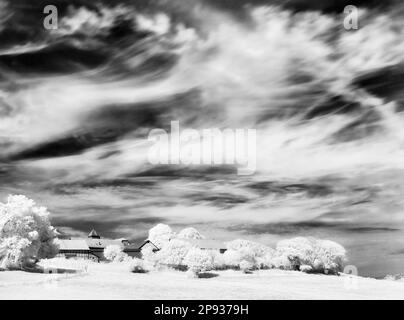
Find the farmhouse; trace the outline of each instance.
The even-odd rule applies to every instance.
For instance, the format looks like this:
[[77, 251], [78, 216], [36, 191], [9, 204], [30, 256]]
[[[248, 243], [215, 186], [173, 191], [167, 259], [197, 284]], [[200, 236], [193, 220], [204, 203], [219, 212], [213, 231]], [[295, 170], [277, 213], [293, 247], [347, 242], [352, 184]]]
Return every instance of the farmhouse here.
[[150, 246], [153, 251], [157, 251], [160, 250], [154, 243], [149, 240], [147, 240], [137, 243], [129, 243], [125, 246], [123, 251], [127, 254], [132, 257], [141, 258], [141, 250], [145, 247]]
[[98, 261], [105, 260], [104, 253], [105, 248], [110, 245], [117, 245], [121, 247], [125, 253], [132, 257], [141, 257], [141, 249], [146, 246], [150, 246], [156, 251], [160, 249], [150, 241], [148, 240], [138, 243], [131, 243], [126, 239], [104, 239], [93, 229], [85, 239], [72, 239], [64, 235], [59, 232], [57, 242], [59, 246], [59, 257], [74, 258], [83, 258]]
[[84, 240], [76, 239], [78, 240], [59, 239], [57, 243], [58, 243], [60, 249], [59, 252], [58, 257], [62, 256], [67, 258], [71, 258], [76, 257], [88, 259], [96, 261], [99, 261], [99, 257], [92, 253], [86, 241]]
[[[59, 246], [59, 251], [58, 256], [68, 258], [83, 258], [95, 261], [100, 261], [105, 260], [104, 253], [105, 248], [110, 245], [117, 245], [121, 247], [123, 252], [132, 257], [141, 258], [141, 251], [145, 246], [150, 246], [153, 251], [161, 250], [154, 243], [149, 240], [142, 241], [135, 243], [131, 242], [126, 239], [112, 239], [102, 238], [93, 228], [88, 235], [87, 238], [71, 239], [69, 236], [58, 231], [58, 238], [57, 242]], [[185, 239], [195, 247], [205, 250], [213, 250], [222, 253], [226, 252], [226, 246], [223, 242], [211, 239]]]

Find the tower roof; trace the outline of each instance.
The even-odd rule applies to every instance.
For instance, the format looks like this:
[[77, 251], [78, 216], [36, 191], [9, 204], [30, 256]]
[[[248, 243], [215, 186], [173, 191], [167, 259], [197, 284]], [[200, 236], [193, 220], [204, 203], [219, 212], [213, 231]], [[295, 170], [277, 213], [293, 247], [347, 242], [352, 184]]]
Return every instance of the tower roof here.
[[93, 238], [100, 239], [100, 237], [97, 232], [93, 229], [92, 229], [88, 236], [88, 238]]

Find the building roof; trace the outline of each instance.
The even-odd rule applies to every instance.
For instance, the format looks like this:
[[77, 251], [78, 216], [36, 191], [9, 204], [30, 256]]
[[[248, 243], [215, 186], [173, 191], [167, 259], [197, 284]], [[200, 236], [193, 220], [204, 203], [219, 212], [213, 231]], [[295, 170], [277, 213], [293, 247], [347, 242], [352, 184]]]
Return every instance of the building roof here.
[[88, 238], [93, 238], [100, 239], [100, 237], [97, 232], [93, 229], [92, 229], [88, 236]]
[[92, 238], [85, 239], [86, 243], [87, 243], [88, 247], [93, 248], [104, 248], [110, 245], [114, 245], [123, 246], [122, 240], [102, 239], [93, 238]]
[[59, 239], [58, 238], [57, 243], [59, 246], [60, 250], [90, 250], [85, 240], [77, 239], [78, 240], [63, 239]]
[[182, 239], [189, 242], [193, 245], [199, 248], [204, 249], [226, 249], [226, 246], [224, 242], [218, 240], [210, 239]]
[[89, 250], [93, 249], [97, 251], [105, 248], [110, 245], [118, 245], [126, 251], [139, 251], [147, 244], [151, 244], [155, 250], [160, 250], [157, 246], [149, 240], [143, 241], [136, 243], [131, 243], [126, 239], [122, 238], [118, 239], [102, 239], [94, 229], [92, 229], [87, 238], [75, 239], [64, 239], [58, 238], [58, 243], [60, 243], [60, 250]]
[[131, 251], [140, 251], [145, 245], [150, 244], [153, 248], [154, 246], [154, 250], [159, 250], [159, 249], [154, 243], [149, 240], [144, 241], [135, 243], [130, 243], [130, 244], [125, 246], [124, 249], [124, 251], [130, 252]]
[[139, 246], [139, 249], [142, 249], [146, 244], [150, 244], [152, 246], [157, 250], [160, 250], [160, 248], [155, 245], [152, 241], [148, 240], [146, 240], [143, 244]]

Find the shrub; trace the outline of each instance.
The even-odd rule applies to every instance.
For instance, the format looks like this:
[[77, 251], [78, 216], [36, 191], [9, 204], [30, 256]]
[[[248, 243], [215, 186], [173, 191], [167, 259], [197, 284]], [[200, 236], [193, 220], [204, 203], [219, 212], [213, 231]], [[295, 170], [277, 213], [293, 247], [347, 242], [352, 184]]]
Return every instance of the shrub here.
[[383, 279], [385, 280], [394, 281], [398, 281], [398, 280], [402, 281], [404, 278], [404, 274], [400, 273], [402, 274], [398, 274], [390, 275], [391, 274], [386, 275]]
[[104, 255], [107, 260], [115, 262], [122, 262], [127, 261], [131, 258], [125, 253], [124, 253], [122, 248], [118, 245], [108, 245], [104, 250]]
[[149, 240], [155, 244], [160, 249], [172, 239], [174, 238], [175, 234], [169, 226], [164, 224], [159, 224], [149, 230], [148, 240]]
[[51, 225], [49, 219], [49, 213], [46, 208], [37, 206], [35, 202], [22, 195], [9, 196], [6, 203], [0, 203], [0, 268], [7, 269], [23, 269], [35, 265], [38, 259], [54, 257], [58, 251], [58, 247], [54, 241], [56, 237], [56, 231]]
[[301, 265], [299, 268], [300, 271], [307, 273], [309, 273], [313, 271], [313, 267], [308, 265]]
[[189, 227], [182, 230], [178, 233], [177, 238], [182, 239], [203, 239], [204, 237], [194, 228], [193, 227]]
[[191, 248], [185, 257], [184, 262], [188, 268], [190, 272], [197, 276], [202, 272], [204, 272], [212, 269], [213, 265], [213, 263], [211, 255], [206, 250], [202, 250], [198, 248]]
[[147, 273], [148, 271], [148, 270], [145, 263], [142, 259], [134, 258], [133, 258], [130, 264], [130, 271], [134, 273]]
[[245, 260], [244, 260], [240, 262], [239, 266], [241, 271], [243, 271], [243, 273], [251, 273], [251, 272], [254, 268], [254, 264], [252, 262]]

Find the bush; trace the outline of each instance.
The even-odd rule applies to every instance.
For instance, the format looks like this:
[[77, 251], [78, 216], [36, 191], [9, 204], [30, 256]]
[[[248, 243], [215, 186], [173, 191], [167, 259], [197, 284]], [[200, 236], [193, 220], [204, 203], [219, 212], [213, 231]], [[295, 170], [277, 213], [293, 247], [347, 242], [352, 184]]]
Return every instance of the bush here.
[[202, 272], [205, 272], [211, 270], [213, 266], [213, 263], [211, 255], [206, 250], [202, 250], [198, 248], [191, 248], [188, 253], [185, 257], [184, 262], [188, 268], [190, 272], [197, 276]]
[[118, 245], [108, 245], [104, 250], [104, 255], [107, 260], [115, 262], [120, 262], [129, 261], [130, 257], [125, 253], [124, 253], [122, 248]]
[[249, 261], [244, 260], [240, 262], [239, 266], [241, 271], [243, 271], [243, 273], [251, 273], [251, 272], [254, 268], [254, 264]]
[[300, 271], [302, 272], [309, 273], [313, 271], [313, 267], [308, 265], [301, 265], [299, 268]]
[[145, 262], [141, 259], [135, 258], [131, 260], [130, 267], [130, 271], [134, 273], [146, 273], [149, 271], [147, 270]]
[[204, 237], [194, 228], [193, 227], [189, 227], [182, 230], [178, 233], [177, 238], [182, 239], [203, 239]]
[[58, 251], [58, 247], [54, 241], [56, 237], [56, 231], [51, 225], [49, 219], [49, 213], [46, 208], [37, 206], [35, 202], [22, 195], [8, 196], [7, 203], [0, 203], [0, 268], [5, 269], [22, 269], [34, 266], [39, 259], [54, 257]]
[[153, 243], [160, 249], [172, 239], [175, 237], [175, 234], [169, 226], [164, 224], [159, 224], [149, 230], [148, 240], [149, 240]]
[[402, 274], [398, 274], [390, 275], [391, 274], [386, 275], [383, 279], [385, 280], [394, 281], [402, 281], [404, 278], [404, 274], [400, 273]]

